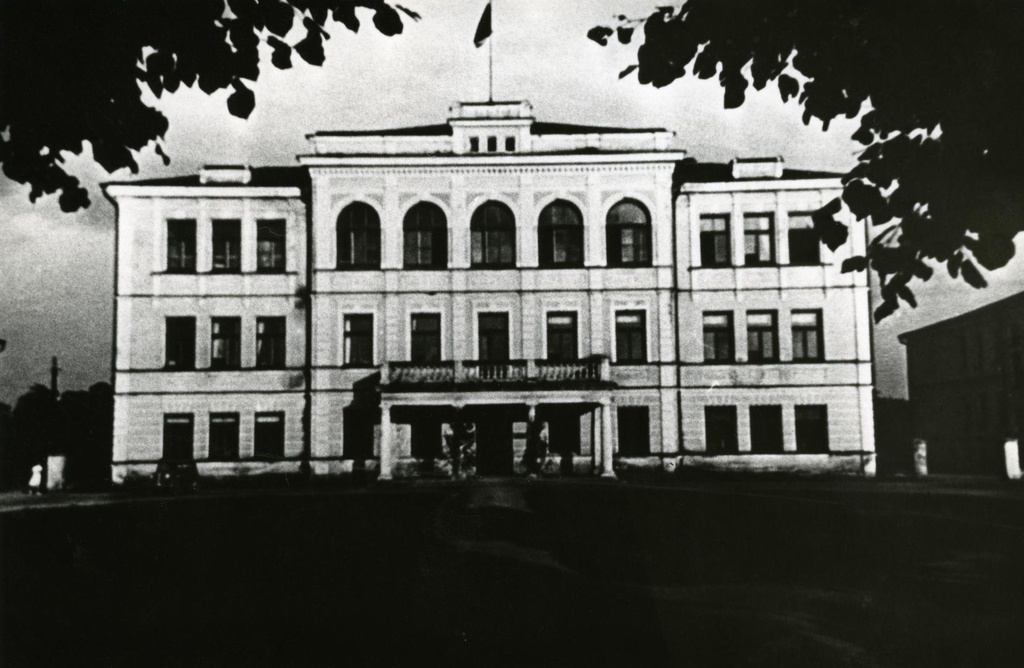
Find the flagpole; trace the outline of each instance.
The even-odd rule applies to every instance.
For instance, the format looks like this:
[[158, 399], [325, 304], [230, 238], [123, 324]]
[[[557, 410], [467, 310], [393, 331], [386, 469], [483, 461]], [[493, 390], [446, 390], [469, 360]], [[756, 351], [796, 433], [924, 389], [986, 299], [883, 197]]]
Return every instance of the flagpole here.
[[493, 44], [494, 40], [493, 33], [494, 18], [493, 20], [493, 0], [489, 2], [491, 10], [491, 34], [488, 39], [489, 55], [489, 102], [493, 102]]

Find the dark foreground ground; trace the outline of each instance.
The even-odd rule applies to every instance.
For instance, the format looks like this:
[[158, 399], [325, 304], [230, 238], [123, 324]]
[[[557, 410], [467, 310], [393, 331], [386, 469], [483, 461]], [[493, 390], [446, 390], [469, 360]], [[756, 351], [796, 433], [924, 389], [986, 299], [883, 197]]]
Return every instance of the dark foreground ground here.
[[673, 486], [512, 481], [451, 485], [394, 486], [355, 490], [204, 493], [182, 498], [148, 498], [96, 506], [29, 508], [1, 514], [0, 666], [301, 665], [492, 665], [984, 666], [1024, 664], [1024, 492], [1006, 485], [967, 489], [892, 483], [720, 482]]

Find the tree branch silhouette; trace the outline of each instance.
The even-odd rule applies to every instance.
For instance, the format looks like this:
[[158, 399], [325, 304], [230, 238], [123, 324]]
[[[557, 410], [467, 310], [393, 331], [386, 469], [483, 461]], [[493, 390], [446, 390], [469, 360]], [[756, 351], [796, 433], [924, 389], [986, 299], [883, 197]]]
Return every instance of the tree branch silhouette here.
[[882, 301], [875, 310], [876, 322], [895, 312], [901, 301], [916, 306], [910, 283], [930, 279], [934, 266], [944, 264], [950, 275], [978, 288], [988, 284], [979, 267], [990, 271], [1006, 266], [1015, 253], [1013, 237], [1024, 229], [1024, 125], [1018, 116], [1024, 107], [1024, 4], [1005, 0], [927, 0], [892, 2], [853, 0], [826, 3], [819, 0], [689, 0], [678, 7], [660, 7], [644, 20], [618, 16], [616, 28], [597, 26], [587, 36], [604, 46], [614, 34], [623, 45], [633, 38], [632, 28], [643, 28], [635, 69], [639, 82], [662, 88], [689, 74], [705, 80], [716, 76], [723, 90], [725, 109], [742, 106], [750, 86], [759, 91], [774, 81], [784, 102], [793, 98], [801, 108], [805, 125], [818, 118], [826, 131], [835, 117], [859, 118], [860, 124], [852, 138], [865, 146], [856, 165], [843, 177], [844, 193], [814, 216], [822, 241], [834, 249], [846, 242], [847, 230], [835, 217], [844, 206], [859, 219], [868, 219], [877, 231], [865, 255], [844, 262], [843, 271], [873, 270], [880, 276]]
[[[168, 163], [161, 142], [169, 126], [165, 115], [142, 100], [144, 85], [157, 97], [182, 87], [196, 86], [206, 94], [231, 88], [226, 106], [231, 114], [246, 119], [257, 103], [248, 82], [257, 81], [260, 71], [259, 43], [265, 41], [274, 49], [270, 64], [280, 69], [289, 69], [293, 52], [312, 66], [324, 63], [323, 41], [329, 38], [328, 28], [335, 22], [354, 32], [361, 28], [356, 9], [370, 10], [374, 28], [386, 36], [403, 32], [402, 14], [418, 20], [417, 12], [379, 0], [176, 0], [172, 2], [105, 0], [0, 0], [0, 163], [7, 178], [30, 186], [31, 202], [45, 194], [59, 193], [59, 204], [66, 213], [90, 206], [89, 193], [64, 167], [64, 154], [82, 154], [88, 141], [95, 160], [109, 173], [126, 167], [136, 174], [138, 153], [149, 146]], [[293, 32], [303, 34], [298, 41], [288, 41]]]

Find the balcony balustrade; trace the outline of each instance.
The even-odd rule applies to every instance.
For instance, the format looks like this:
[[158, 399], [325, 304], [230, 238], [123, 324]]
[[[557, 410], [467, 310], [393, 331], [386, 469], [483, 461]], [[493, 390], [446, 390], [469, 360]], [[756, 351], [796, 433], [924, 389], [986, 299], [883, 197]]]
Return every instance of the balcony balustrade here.
[[610, 360], [603, 356], [593, 356], [585, 359], [570, 361], [528, 360], [512, 360], [503, 362], [479, 361], [449, 361], [433, 363], [418, 363], [399, 361], [384, 363], [381, 373], [382, 384], [390, 386], [421, 386], [491, 384], [546, 384], [601, 383], [610, 381]]

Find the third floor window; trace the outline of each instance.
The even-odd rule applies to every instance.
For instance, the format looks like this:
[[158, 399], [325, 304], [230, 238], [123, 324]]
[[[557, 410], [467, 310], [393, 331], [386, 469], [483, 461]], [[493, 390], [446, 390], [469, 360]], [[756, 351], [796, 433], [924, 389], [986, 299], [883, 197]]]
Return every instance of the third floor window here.
[[822, 327], [822, 312], [815, 310], [807, 310], [803, 311], [794, 311], [791, 315], [793, 361], [816, 361], [824, 359]]
[[700, 217], [700, 254], [702, 267], [723, 267], [730, 266], [731, 260], [729, 226], [729, 215], [708, 215]]
[[217, 272], [222, 272], [226, 273], [237, 272], [241, 271], [241, 220], [212, 220], [212, 271]]
[[643, 363], [647, 362], [645, 311], [617, 311], [615, 317], [616, 341], [616, 363]]
[[360, 202], [356, 202], [346, 206], [339, 216], [337, 224], [337, 268], [342, 269], [376, 269], [380, 267], [381, 232], [379, 215], [370, 205]]
[[583, 267], [583, 224], [582, 215], [576, 205], [564, 200], [556, 200], [545, 207], [541, 212], [538, 225], [539, 263], [541, 267]]
[[515, 248], [515, 219], [511, 210], [501, 202], [489, 201], [477, 208], [471, 216], [471, 263], [473, 267], [494, 268], [510, 268], [515, 266], [516, 259]]
[[788, 234], [789, 246], [790, 264], [797, 265], [813, 265], [820, 264], [820, 241], [817, 233], [814, 228], [813, 220], [811, 213], [790, 213], [788, 217], [789, 230]]
[[240, 347], [241, 319], [237, 317], [214, 317], [211, 322], [211, 369], [240, 369]]
[[194, 317], [167, 317], [165, 323], [165, 367], [169, 369], [182, 370], [190, 370], [195, 368], [195, 354], [196, 322]]
[[441, 348], [440, 315], [435, 313], [421, 314], [411, 315], [411, 328], [410, 357], [412, 362], [428, 364], [436, 363], [441, 360]]
[[257, 225], [257, 271], [271, 273], [285, 271], [286, 230], [284, 220], [258, 220]]
[[773, 362], [778, 360], [778, 351], [777, 320], [775, 311], [752, 311], [747, 314], [748, 361], [755, 363], [760, 362]]
[[343, 365], [353, 367], [367, 367], [373, 365], [373, 316], [369, 314], [351, 314], [344, 316]]
[[285, 368], [286, 322], [285, 317], [261, 317], [256, 319], [256, 368]]
[[196, 271], [196, 220], [167, 220], [167, 271], [183, 273]]
[[573, 361], [578, 359], [577, 322], [577, 315], [573, 312], [552, 312], [547, 315], [547, 359], [553, 361]]
[[607, 216], [607, 266], [649, 266], [651, 262], [651, 218], [645, 206], [634, 200], [625, 200], [612, 207]]
[[445, 268], [447, 264], [447, 226], [445, 214], [437, 205], [427, 202], [422, 202], [415, 205], [409, 210], [404, 219], [404, 266], [408, 268]]
[[774, 222], [772, 214], [746, 214], [744, 218], [744, 242], [745, 264], [749, 266], [759, 266], [770, 265], [775, 262], [774, 233]]
[[729, 363], [734, 361], [734, 346], [732, 314], [727, 312], [705, 313], [703, 317], [703, 332], [704, 358], [705, 362]]

